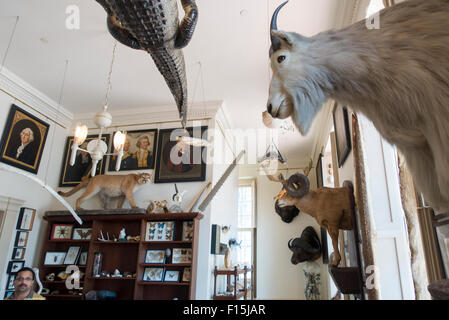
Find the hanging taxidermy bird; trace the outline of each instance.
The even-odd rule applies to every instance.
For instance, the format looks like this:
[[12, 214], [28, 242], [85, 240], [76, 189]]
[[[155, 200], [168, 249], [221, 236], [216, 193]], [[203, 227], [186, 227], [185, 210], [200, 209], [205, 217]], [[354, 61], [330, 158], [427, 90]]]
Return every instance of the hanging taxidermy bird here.
[[105, 10], [108, 14], [107, 21], [108, 30], [115, 39], [121, 43], [134, 49], [145, 50], [150, 54], [160, 72], [163, 76], [175, 99], [181, 120], [182, 127], [185, 128], [187, 117], [187, 84], [184, 57], [181, 49], [190, 42], [197, 22], [198, 12], [195, 0], [180, 0], [186, 15], [179, 24], [177, 0], [96, 0]]

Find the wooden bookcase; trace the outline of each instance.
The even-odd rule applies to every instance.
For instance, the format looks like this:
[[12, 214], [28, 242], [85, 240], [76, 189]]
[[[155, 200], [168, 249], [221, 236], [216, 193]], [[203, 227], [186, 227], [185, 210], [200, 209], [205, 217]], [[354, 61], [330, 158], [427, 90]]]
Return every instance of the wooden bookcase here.
[[[83, 299], [85, 294], [91, 290], [107, 290], [116, 292], [118, 300], [170, 300], [176, 298], [180, 300], [194, 299], [195, 295], [196, 280], [199, 220], [204, 216], [200, 213], [145, 214], [145, 210], [113, 209], [115, 210], [87, 210], [79, 212], [83, 225], [78, 224], [67, 211], [48, 211], [43, 218], [48, 222], [45, 241], [42, 250], [40, 268], [40, 276], [43, 286], [51, 291], [58, 290], [60, 294], [52, 294], [46, 295], [47, 299]], [[66, 288], [65, 281], [61, 281], [57, 278], [53, 281], [46, 281], [46, 275], [52, 272], [56, 274], [67, 269], [67, 265], [44, 265], [45, 254], [49, 251], [66, 252], [70, 246], [81, 246], [83, 251], [88, 251], [87, 265], [78, 267], [85, 274], [80, 283], [83, 295], [68, 294], [70, 290]], [[162, 264], [145, 264], [146, 251], [150, 249], [168, 249], [173, 253], [173, 248], [185, 248], [192, 249], [192, 263], [172, 263], [172, 255]], [[174, 241], [145, 241], [146, 227], [148, 221], [174, 221], [175, 225]], [[92, 235], [90, 240], [50, 240], [53, 224], [73, 224], [74, 228], [92, 228]], [[144, 271], [147, 266], [164, 268], [164, 272], [168, 270], [179, 271], [180, 277], [179, 282], [149, 282], [143, 281]], [[122, 273], [127, 272], [137, 275], [133, 278], [121, 277], [93, 277], [93, 270], [94, 256], [97, 251], [102, 253], [101, 271], [105, 270], [112, 275], [116, 268]], [[140, 241], [114, 241], [104, 242], [97, 239], [101, 237], [100, 230], [106, 238], [108, 233], [111, 240], [114, 234], [118, 238], [121, 228], [126, 229], [126, 234], [131, 236], [140, 235]], [[191, 241], [182, 241], [183, 221], [193, 221], [193, 237]], [[182, 276], [184, 268], [191, 268], [191, 282], [182, 282]]]

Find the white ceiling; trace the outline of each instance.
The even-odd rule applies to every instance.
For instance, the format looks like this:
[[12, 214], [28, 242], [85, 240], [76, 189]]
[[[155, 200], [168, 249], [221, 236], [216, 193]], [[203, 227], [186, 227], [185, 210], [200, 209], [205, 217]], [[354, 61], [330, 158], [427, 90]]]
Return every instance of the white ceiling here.
[[[114, 40], [106, 29], [106, 13], [95, 0], [0, 0], [0, 55], [2, 63], [16, 20], [16, 15], [20, 17], [5, 63], [5, 67], [54, 100], [58, 102], [66, 61], [68, 66], [61, 104], [75, 114], [97, 111], [104, 102]], [[197, 0], [199, 19], [192, 41], [184, 50], [187, 71], [189, 102], [195, 104], [211, 101], [225, 101], [234, 128], [263, 128], [261, 114], [265, 109], [270, 77], [268, 53], [269, 47], [269, 22], [274, 9], [283, 0]], [[109, 99], [109, 110], [132, 109], [164, 105], [175, 105], [172, 95], [148, 54], [118, 44], [112, 78], [112, 89]], [[278, 25], [280, 29], [294, 31], [309, 36], [334, 27], [340, 1], [332, 0], [291, 0], [280, 13]], [[301, 137], [297, 131], [282, 136], [279, 148], [288, 159], [306, 163], [311, 155], [317, 126], [307, 138]], [[80, 10], [80, 30], [69, 30], [65, 26], [67, 16], [66, 9], [68, 5], [77, 5]]]

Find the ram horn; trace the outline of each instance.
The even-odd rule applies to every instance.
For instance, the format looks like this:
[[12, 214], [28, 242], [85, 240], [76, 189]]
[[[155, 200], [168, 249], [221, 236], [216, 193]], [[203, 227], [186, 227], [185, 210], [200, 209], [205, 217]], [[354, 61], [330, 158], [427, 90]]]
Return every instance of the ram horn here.
[[308, 193], [309, 192], [310, 184], [309, 180], [306, 176], [302, 174], [296, 173], [289, 178], [287, 182], [284, 186], [285, 189], [290, 196], [298, 198], [302, 197]]
[[270, 31], [271, 45], [269, 53], [270, 56], [276, 51], [280, 49], [281, 45], [281, 43], [279, 39], [271, 34], [271, 31], [276, 31], [277, 29], [277, 19], [278, 13], [280, 10], [288, 1], [286, 1], [279, 6], [278, 6], [276, 10], [274, 12], [271, 21]]

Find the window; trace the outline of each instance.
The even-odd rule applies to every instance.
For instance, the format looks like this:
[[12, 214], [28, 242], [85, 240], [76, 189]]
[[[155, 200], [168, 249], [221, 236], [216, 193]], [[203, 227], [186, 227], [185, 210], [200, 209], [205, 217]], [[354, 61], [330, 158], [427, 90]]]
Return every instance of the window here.
[[240, 180], [239, 184], [238, 197], [238, 242], [240, 242], [240, 248], [238, 251], [237, 258], [239, 265], [246, 265], [249, 267], [253, 266], [253, 272], [248, 273], [248, 281], [253, 284], [253, 293], [255, 298], [255, 278], [256, 256], [256, 203], [255, 180]]

